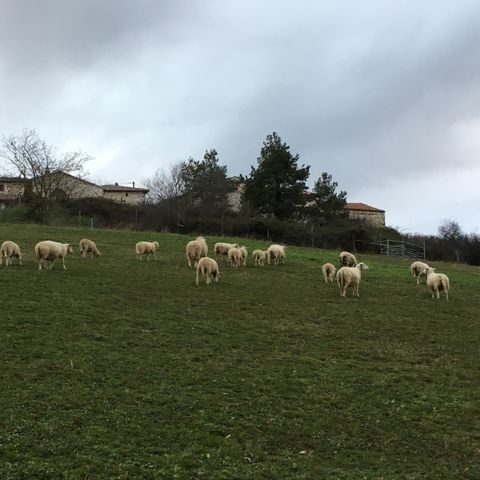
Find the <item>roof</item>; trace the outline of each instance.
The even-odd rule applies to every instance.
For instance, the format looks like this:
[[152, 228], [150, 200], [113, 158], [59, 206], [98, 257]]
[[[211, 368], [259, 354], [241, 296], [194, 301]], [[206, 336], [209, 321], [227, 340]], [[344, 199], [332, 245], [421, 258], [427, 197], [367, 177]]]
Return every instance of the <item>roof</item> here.
[[143, 188], [131, 187], [115, 185], [103, 185], [102, 188], [106, 191], [110, 191], [131, 192], [139, 192], [146, 193], [150, 190]]
[[30, 180], [23, 177], [15, 177], [1, 176], [0, 178], [0, 182], [7, 183], [25, 183], [29, 181]]
[[375, 207], [370, 206], [364, 203], [346, 203], [344, 208], [347, 210], [360, 211], [377, 212], [381, 213], [385, 213], [385, 210], [379, 209]]

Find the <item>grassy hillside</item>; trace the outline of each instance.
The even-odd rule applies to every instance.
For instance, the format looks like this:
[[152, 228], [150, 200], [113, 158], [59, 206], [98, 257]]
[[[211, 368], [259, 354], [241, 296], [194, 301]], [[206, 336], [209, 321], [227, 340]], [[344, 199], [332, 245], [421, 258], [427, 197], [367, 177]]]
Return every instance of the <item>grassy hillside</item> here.
[[[220, 260], [222, 277], [217, 285], [194, 287], [194, 271], [187, 268], [183, 249], [190, 237], [130, 232], [47, 228], [27, 225], [0, 225], [0, 242], [10, 238], [21, 245], [25, 254], [23, 267], [0, 268], [1, 333], [0, 474], [3, 479], [118, 479], [133, 478], [160, 479], [480, 479], [479, 269], [458, 265], [436, 265], [451, 278], [451, 298], [433, 302], [424, 285], [417, 287], [407, 269], [411, 261], [359, 256], [370, 266], [360, 286], [360, 298], [339, 298], [337, 285], [324, 285], [319, 266], [325, 261], [337, 261], [335, 252], [289, 247], [286, 264], [275, 267], [232, 269]], [[33, 245], [42, 238], [74, 243], [76, 254], [67, 259], [67, 272], [58, 264], [51, 270], [38, 272], [33, 256]], [[136, 261], [133, 250], [136, 240], [160, 241], [157, 262]], [[92, 261], [78, 256], [78, 241], [85, 236], [96, 241], [103, 256]], [[251, 251], [265, 243], [245, 240]], [[220, 238], [207, 238], [210, 249]]]

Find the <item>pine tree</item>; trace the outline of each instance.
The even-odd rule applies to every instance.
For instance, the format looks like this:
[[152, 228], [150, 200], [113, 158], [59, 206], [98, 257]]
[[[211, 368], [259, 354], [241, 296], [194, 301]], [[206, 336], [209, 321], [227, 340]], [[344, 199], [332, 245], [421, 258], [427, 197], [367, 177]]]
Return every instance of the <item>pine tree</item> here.
[[255, 212], [273, 215], [279, 219], [286, 219], [294, 217], [304, 205], [306, 200], [305, 193], [310, 166], [298, 166], [299, 156], [290, 153], [290, 147], [283, 142], [277, 133], [273, 132], [266, 137], [261, 150], [260, 156], [257, 160], [257, 168], [252, 166], [250, 175], [245, 180], [245, 189], [242, 201]]

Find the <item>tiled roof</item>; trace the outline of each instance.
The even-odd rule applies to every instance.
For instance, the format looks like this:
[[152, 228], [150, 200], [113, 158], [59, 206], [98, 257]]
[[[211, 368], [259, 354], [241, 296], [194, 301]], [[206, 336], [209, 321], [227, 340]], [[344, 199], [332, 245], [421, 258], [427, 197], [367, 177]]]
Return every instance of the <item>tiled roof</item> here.
[[0, 178], [0, 182], [7, 183], [24, 183], [29, 181], [30, 180], [22, 177], [11, 177], [3, 176], [1, 177]]
[[345, 208], [346, 210], [363, 211], [376, 212], [385, 213], [385, 211], [368, 205], [364, 203], [346, 203]]
[[111, 191], [132, 192], [142, 192], [146, 193], [150, 190], [143, 188], [131, 187], [115, 185], [103, 185], [102, 188], [106, 191]]

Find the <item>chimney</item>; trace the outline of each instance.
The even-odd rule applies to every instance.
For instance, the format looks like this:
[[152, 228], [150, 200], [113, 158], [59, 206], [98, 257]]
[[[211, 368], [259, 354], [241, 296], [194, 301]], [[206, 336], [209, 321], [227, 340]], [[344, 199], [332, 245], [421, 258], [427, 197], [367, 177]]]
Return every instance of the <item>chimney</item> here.
[[118, 182], [115, 182], [115, 186], [118, 186]]
[[135, 182], [134, 181], [132, 182], [133, 188], [135, 188]]

